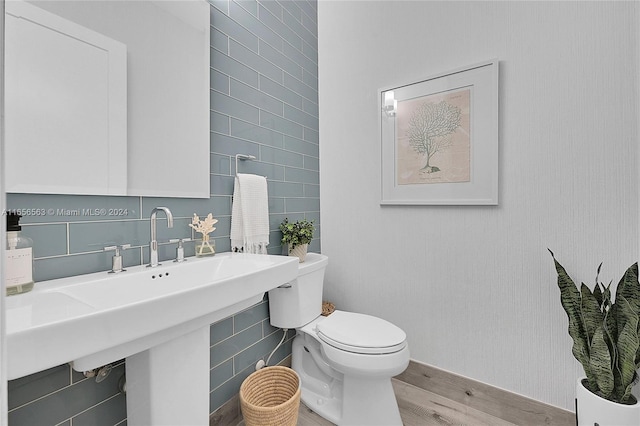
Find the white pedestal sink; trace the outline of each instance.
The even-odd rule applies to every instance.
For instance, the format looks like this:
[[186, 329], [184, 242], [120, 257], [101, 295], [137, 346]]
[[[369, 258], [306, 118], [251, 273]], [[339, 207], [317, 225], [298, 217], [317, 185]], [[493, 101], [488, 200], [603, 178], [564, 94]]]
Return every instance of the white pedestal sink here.
[[6, 298], [8, 379], [14, 379], [68, 362], [78, 371], [87, 371], [126, 357], [128, 425], [208, 425], [209, 393], [209, 325], [261, 301], [265, 292], [298, 277], [298, 259], [294, 257], [223, 253], [210, 258], [190, 258], [184, 263], [167, 262], [155, 268], [139, 266], [118, 274], [99, 273], [38, 283], [32, 292]]
[[197, 330], [129, 357], [126, 360], [127, 392], [127, 423], [135, 425], [164, 425], [168, 426], [183, 425], [207, 425], [209, 416], [209, 327], [202, 327]]

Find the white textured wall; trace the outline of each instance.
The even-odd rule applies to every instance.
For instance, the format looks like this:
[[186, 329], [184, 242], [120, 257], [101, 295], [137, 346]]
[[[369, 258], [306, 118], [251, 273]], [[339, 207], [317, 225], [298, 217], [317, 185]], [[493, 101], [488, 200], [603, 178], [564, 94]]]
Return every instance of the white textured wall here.
[[[582, 370], [571, 354], [566, 317], [561, 307], [548, 246], [576, 279], [592, 284], [598, 262], [604, 261], [602, 278], [618, 280], [626, 268], [638, 259], [638, 94], [640, 4], [629, 2], [479, 2], [319, 1], [321, 210], [323, 252], [330, 257], [324, 294], [343, 309], [374, 314], [394, 322], [407, 332], [413, 359], [572, 410], [576, 379]], [[379, 206], [380, 170], [377, 89], [417, 80], [494, 57], [500, 58], [500, 206], [383, 207]]]

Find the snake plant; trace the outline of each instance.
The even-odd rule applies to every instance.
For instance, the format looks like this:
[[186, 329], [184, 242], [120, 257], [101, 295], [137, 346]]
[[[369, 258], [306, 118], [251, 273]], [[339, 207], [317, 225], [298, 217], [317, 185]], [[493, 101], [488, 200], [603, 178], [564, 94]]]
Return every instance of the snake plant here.
[[561, 297], [561, 303], [568, 316], [569, 324], [568, 331], [573, 340], [572, 353], [582, 365], [587, 378], [583, 383], [588, 390], [605, 399], [622, 404], [634, 404], [637, 400], [631, 393], [632, 388], [638, 379], [637, 371], [640, 366], [640, 284], [638, 280], [638, 262], [629, 267], [620, 281], [615, 292], [615, 303], [612, 299], [611, 283], [606, 286], [598, 282], [601, 264], [598, 268], [593, 292], [583, 282], [579, 290], [560, 263], [556, 260], [554, 254], [549, 250], [554, 260]]

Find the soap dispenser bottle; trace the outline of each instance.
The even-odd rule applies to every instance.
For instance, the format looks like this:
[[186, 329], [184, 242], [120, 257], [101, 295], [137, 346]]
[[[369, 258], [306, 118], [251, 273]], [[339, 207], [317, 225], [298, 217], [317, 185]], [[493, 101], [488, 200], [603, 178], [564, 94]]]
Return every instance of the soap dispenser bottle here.
[[5, 256], [5, 284], [7, 296], [24, 293], [32, 290], [34, 285], [33, 274], [33, 243], [31, 239], [23, 235], [19, 223], [20, 215], [13, 213], [7, 213], [7, 236]]

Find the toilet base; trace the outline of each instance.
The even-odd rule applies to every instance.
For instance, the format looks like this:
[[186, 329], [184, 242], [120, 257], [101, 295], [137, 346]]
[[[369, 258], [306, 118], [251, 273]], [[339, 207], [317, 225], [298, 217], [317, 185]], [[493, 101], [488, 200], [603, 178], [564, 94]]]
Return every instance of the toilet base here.
[[344, 389], [343, 416], [340, 425], [387, 426], [403, 425], [392, 385], [390, 377], [386, 380], [375, 379], [369, 380], [356, 377], [349, 377], [344, 383]]
[[301, 399], [306, 406], [322, 417], [338, 425], [387, 426], [402, 425], [402, 422], [390, 378], [367, 378], [351, 376], [346, 376], [333, 368], [326, 362], [322, 354], [321, 345], [316, 339], [304, 333], [299, 332], [293, 342], [292, 351], [292, 368], [301, 376]]

